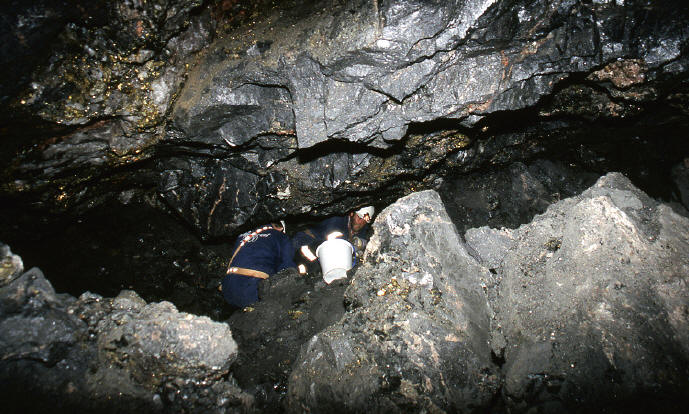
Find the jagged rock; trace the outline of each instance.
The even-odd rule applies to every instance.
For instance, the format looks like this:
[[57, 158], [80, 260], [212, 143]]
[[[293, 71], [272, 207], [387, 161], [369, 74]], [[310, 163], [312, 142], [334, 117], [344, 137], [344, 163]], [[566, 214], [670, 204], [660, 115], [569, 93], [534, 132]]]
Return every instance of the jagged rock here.
[[[689, 10], [681, 0], [653, 1], [489, 0], [357, 2], [295, 0], [251, 2], [250, 10], [236, 1], [110, 0], [103, 2], [50, 0], [8, 1], [0, 7], [0, 52], [4, 80], [0, 87], [0, 210], [0, 238], [25, 237], [17, 220], [38, 225], [27, 239], [45, 237], [40, 224], [67, 212], [81, 220], [87, 211], [108, 208], [112, 199], [140, 200], [167, 214], [172, 210], [206, 241], [230, 236], [251, 225], [286, 215], [296, 221], [342, 212], [367, 202], [380, 207], [404, 194], [439, 185], [444, 174], [488, 169], [546, 153], [610, 172], [613, 156], [626, 161], [647, 186], [687, 155]], [[483, 229], [469, 230], [458, 255], [501, 316], [485, 322], [491, 312], [472, 302], [470, 308], [480, 314], [470, 338], [451, 323], [471, 317], [455, 310], [450, 265], [433, 270], [427, 262], [378, 263], [382, 269], [404, 275], [428, 272], [437, 290], [423, 288], [427, 278], [382, 280], [369, 262], [346, 294], [350, 310], [341, 324], [318, 337], [311, 349], [333, 345], [340, 355], [364, 355], [331, 335], [364, 325], [351, 337], [366, 344], [374, 359], [361, 359], [372, 371], [337, 386], [342, 400], [347, 384], [360, 384], [379, 397], [376, 408], [402, 408], [408, 401], [420, 408], [467, 409], [455, 394], [442, 397], [444, 375], [477, 370], [487, 359], [473, 340], [488, 341], [509, 375], [504, 393], [511, 410], [571, 407], [571, 396], [581, 391], [586, 399], [610, 389], [618, 399], [666, 380], [648, 373], [651, 366], [678, 362], [667, 378], [679, 378], [687, 358], [675, 348], [687, 338], [667, 341], [662, 320], [659, 344], [615, 338], [593, 357], [614, 374], [615, 388], [582, 384], [585, 372], [592, 372], [592, 385], [601, 378], [596, 367], [581, 368], [562, 385], [552, 375], [521, 378], [525, 366], [544, 364], [541, 352], [531, 359], [528, 339], [516, 350], [522, 338], [497, 329], [526, 323], [499, 306], [520, 288], [508, 272], [523, 278], [528, 269], [502, 269], [507, 252], [520, 252], [530, 246], [521, 230]], [[223, 364], [206, 379], [202, 362], [186, 347], [179, 366], [163, 367], [152, 354], [165, 351], [160, 342], [135, 343], [141, 330], [156, 332], [156, 321], [185, 324], [177, 310], [165, 304], [148, 305], [133, 297], [110, 300], [88, 295], [79, 300], [55, 293], [37, 268], [24, 273], [20, 259], [2, 250], [3, 325], [7, 329], [27, 328], [30, 341], [14, 344], [22, 352], [1, 360], [2, 378], [24, 378], [2, 392], [44, 389], [45, 401], [64, 401], [64, 407], [90, 404], [83, 395], [96, 395], [94, 405], [110, 400], [131, 408], [232, 407], [241, 403], [234, 383], [215, 379], [225, 371]], [[562, 191], [530, 170], [511, 166], [509, 180], [487, 179], [511, 185], [523, 205], [515, 209], [511, 199], [445, 199], [460, 233], [471, 226], [461, 215], [510, 221], [509, 228], [527, 222], [551, 202], [575, 192], [584, 180]], [[177, 250], [168, 257], [164, 244], [147, 235], [144, 257], [161, 255], [157, 273], [108, 282], [118, 288], [133, 280], [185, 305], [200, 291], [210, 298], [212, 266], [196, 268], [184, 259], [218, 261], [217, 257]], [[465, 367], [454, 361], [445, 368], [423, 359], [433, 391], [415, 387], [426, 375], [415, 366], [403, 380], [396, 372], [417, 362], [412, 352], [397, 350], [408, 365], [386, 367], [388, 339], [413, 338], [418, 324], [461, 341], [428, 341], [445, 355], [459, 348], [470, 357]], [[683, 290], [665, 285], [663, 302], [678, 309], [667, 318], [684, 329]], [[484, 387], [470, 398], [483, 408], [496, 388], [496, 366], [487, 364]], [[661, 309], [651, 295], [630, 298], [652, 301], [635, 319], [619, 310], [618, 301], [609, 306], [637, 327], [649, 310]], [[627, 345], [647, 360], [640, 368], [616, 356]], [[353, 316], [404, 318], [410, 323], [398, 330], [389, 322], [352, 320]], [[293, 400], [328, 405], [310, 395], [302, 382]], [[421, 256], [420, 250], [394, 245], [394, 257]], [[546, 256], [560, 252], [561, 239], [545, 239]], [[575, 320], [564, 328], [574, 343], [592, 344], [576, 335]], [[667, 265], [659, 258], [642, 261], [638, 268], [657, 276], [648, 263]], [[198, 397], [196, 382], [214, 383], [205, 398]], [[637, 227], [663, 221], [651, 215], [631, 223]], [[130, 250], [90, 248], [113, 258]], [[455, 235], [446, 228], [438, 235], [453, 246]], [[668, 269], [684, 265], [683, 259], [667, 256]], [[65, 283], [92, 277], [77, 270]], [[133, 255], [118, 262], [141, 269]], [[463, 377], [455, 383], [469, 389], [476, 384]], [[674, 174], [683, 200], [681, 167]], [[662, 393], [686, 385], [685, 379], [662, 389]], [[645, 160], [657, 156], [659, 167], [651, 170]], [[474, 298], [474, 285], [456, 294]], [[627, 378], [639, 378], [639, 386], [627, 386]], [[172, 267], [168, 283], [158, 277]], [[112, 210], [113, 223], [126, 211]], [[475, 209], [458, 215], [458, 205]], [[665, 361], [653, 347], [668, 351]], [[101, 356], [110, 366], [93, 365]], [[367, 405], [359, 398], [347, 407]], [[548, 399], [562, 392], [560, 404]], [[166, 387], [155, 399], [154, 387]], [[603, 325], [589, 322], [594, 333]], [[87, 317], [86, 329], [76, 314]], [[623, 203], [639, 204], [625, 195]], [[213, 331], [207, 320], [199, 325]]]
[[[557, 412], [648, 410], [658, 408], [680, 413], [685, 406], [689, 366], [689, 323], [687, 277], [689, 273], [689, 220], [635, 188], [624, 176], [612, 172], [578, 196], [562, 200], [517, 229], [469, 229], [464, 246], [446, 217], [429, 214], [441, 203], [427, 192], [406, 197], [382, 212], [373, 226], [376, 232], [367, 249], [367, 261], [358, 269], [345, 296], [350, 308], [341, 320], [306, 343], [291, 375], [289, 394], [290, 410], [389, 411], [435, 409], [443, 411], [501, 409], [524, 413], [534, 410]], [[452, 338], [453, 353], [444, 345]], [[493, 360], [487, 348], [492, 347]]]
[[41, 361], [50, 367], [58, 363], [67, 350], [75, 346], [84, 336], [85, 328], [82, 322], [71, 313], [67, 311], [68, 301], [56, 294], [39, 269], [33, 268], [3, 286], [0, 292], [0, 311], [3, 317], [0, 329], [3, 334], [1, 353], [9, 360], [19, 360], [24, 359]]
[[0, 288], [0, 356], [0, 390], [8, 412], [18, 412], [53, 408], [59, 410], [64, 410], [82, 405], [88, 407], [86, 372], [95, 355], [88, 347], [82, 348], [87, 339], [86, 325], [75, 315], [68, 311], [68, 305], [54, 291], [39, 269], [33, 268]]
[[[21, 260], [2, 244], [3, 280], [0, 286], [0, 387], [8, 412], [43, 410], [186, 412], [245, 412], [257, 409], [279, 409], [284, 376], [290, 374], [287, 411], [388, 412], [407, 411], [468, 412], [492, 410], [566, 412], [598, 411], [623, 412], [662, 408], [667, 412], [684, 412], [689, 374], [689, 288], [689, 220], [637, 190], [624, 176], [613, 172], [580, 195], [557, 202], [531, 222], [515, 229], [470, 228], [463, 243], [436, 193], [428, 190], [405, 197], [379, 214], [363, 262], [350, 279], [331, 287], [292, 272], [278, 275], [262, 288], [263, 299], [252, 312], [233, 314], [232, 322], [241, 334], [238, 366], [228, 367], [235, 349], [227, 326], [179, 312], [168, 302], [148, 304], [132, 291], [124, 291], [114, 300], [85, 292], [79, 299], [55, 292], [37, 268], [22, 274]], [[242, 391], [232, 378], [221, 379], [230, 368], [250, 389]], [[273, 380], [274, 396], [260, 395]], [[305, 341], [295, 362], [293, 350]], [[250, 359], [253, 352], [262, 353], [263, 359]]]
[[504, 397], [511, 411], [522, 412], [535, 409], [561, 412], [612, 410], [616, 412], [664, 407], [675, 413], [685, 404], [683, 394], [689, 384], [689, 329], [687, 276], [689, 272], [689, 220], [676, 214], [669, 206], [655, 202], [637, 189], [622, 174], [610, 173], [581, 195], [561, 201], [528, 224], [514, 230], [503, 230], [511, 240], [506, 250], [491, 253], [502, 254], [501, 264], [496, 270], [497, 288], [490, 297], [497, 314], [494, 326], [505, 336], [505, 350], [495, 349], [496, 354], [504, 354]]
[[233, 364], [232, 373], [244, 390], [256, 396], [255, 405], [257, 409], [266, 412], [284, 408], [289, 375], [302, 346], [316, 334], [339, 320], [344, 313], [343, 293], [348, 284], [345, 279], [326, 285], [318, 271], [302, 276], [294, 269], [288, 269], [271, 276], [268, 280], [261, 282], [260, 293], [261, 300], [249, 308], [234, 313], [227, 321], [239, 346], [238, 360]]
[[[90, 295], [86, 295], [76, 304], [77, 308], [85, 307], [79, 312], [92, 325], [96, 319], [96, 326], [90, 328], [97, 337], [99, 355], [110, 364], [120, 366], [141, 384], [155, 388], [171, 378], [183, 378], [194, 381], [216, 380], [227, 373], [231, 364], [236, 357], [237, 347], [228, 326], [224, 324], [213, 322], [208, 318], [181, 313], [169, 302], [146, 304], [135, 292], [124, 291], [117, 297], [110, 300], [96, 300]], [[91, 315], [94, 310], [85, 305], [92, 303], [98, 314], [105, 316], [99, 320]]]
[[[467, 171], [513, 161], [585, 140], [591, 120], [637, 122], [656, 108], [672, 108], [680, 114], [643, 121], [648, 128], [667, 122], [687, 129], [682, 110], [687, 107], [685, 73], [689, 67], [685, 54], [687, 9], [677, 0], [664, 3], [484, 0], [436, 2], [409, 0], [387, 3], [290, 0], [285, 2], [184, 2], [169, 0], [134, 2], [110, 0], [101, 9], [85, 3], [78, 11], [61, 11], [60, 4], [40, 0], [35, 10], [47, 10], [44, 22], [29, 11], [34, 10], [13, 0], [6, 14], [18, 9], [20, 17], [11, 16], [3, 58], [49, 38], [54, 46], [42, 54], [45, 64], [25, 56], [26, 74], [17, 75], [28, 89], [9, 96], [9, 151], [0, 153], [0, 161], [6, 161], [0, 195], [25, 196], [21, 204], [79, 214], [126, 188], [155, 192], [204, 239], [233, 236], [243, 228], [283, 216], [326, 215], [345, 211], [353, 204], [386, 204], [413, 190], [435, 187], [440, 176], [455, 168]], [[538, 123], [532, 131], [504, 131], [500, 114], [532, 107]], [[35, 117], [47, 121], [34, 129]], [[27, 125], [35, 136], [25, 137]]]
[[[432, 151], [415, 154], [414, 139], [401, 140], [412, 126], [441, 119], [459, 119], [470, 127], [491, 113], [529, 107], [551, 92], [558, 82], [575, 74], [588, 75], [587, 84], [561, 89], [541, 113], [545, 117], [562, 119], [562, 115], [596, 119], [617, 119], [641, 113], [641, 102], [657, 99], [664, 93], [650, 84], [683, 71], [682, 43], [686, 41], [682, 20], [669, 9], [651, 7], [642, 11], [632, 3], [529, 2], [480, 1], [369, 3], [316, 2], [314, 6], [297, 1], [284, 3], [259, 16], [248, 37], [241, 29], [212, 43], [190, 75], [172, 114], [172, 132], [165, 141], [195, 151], [197, 159], [163, 161], [159, 167], [164, 171], [160, 192], [167, 202], [206, 237], [233, 231], [247, 221], [258, 222], [282, 215], [328, 214], [343, 210], [340, 200], [344, 195], [382, 193], [381, 188], [402, 196], [411, 187], [423, 188], [434, 180], [425, 174], [423, 158]], [[512, 162], [526, 151], [544, 151], [533, 141], [509, 138], [476, 151], [461, 151], [471, 140], [455, 138], [438, 158], [445, 167], [493, 162], [504, 148], [513, 148]], [[410, 148], [401, 164], [389, 159], [401, 149]], [[276, 144], [267, 152], [259, 150], [267, 136]], [[662, 31], [646, 30], [657, 21], [665, 21]], [[326, 155], [332, 151], [349, 153], [313, 159], [307, 154]], [[441, 127], [446, 133], [460, 126], [458, 122]], [[410, 175], [418, 177], [400, 185], [394, 183]], [[634, 30], [638, 37], [623, 37], [624, 30]], [[209, 152], [224, 160], [205, 160]], [[305, 158], [308, 164], [294, 163], [294, 157]], [[173, 183], [203, 183], [195, 186], [169, 185]], [[374, 147], [389, 149], [379, 153]]]
[[[678, 16], [673, 17], [663, 9], [654, 9], [652, 15], [635, 14], [632, 19], [624, 19], [625, 14], [639, 11], [632, 5], [612, 3], [581, 4], [567, 1], [530, 3], [479, 0], [443, 2], [400, 1], [388, 4], [319, 2], [313, 7], [295, 2], [273, 10], [254, 26], [250, 37], [231, 36], [216, 42], [208, 52], [203, 70], [193, 73], [181, 99], [185, 102], [176, 113], [176, 124], [186, 125], [194, 114], [205, 113], [225, 105], [239, 109], [254, 102], [255, 110], [270, 115], [271, 107], [255, 105], [264, 88], [289, 90], [294, 109], [294, 127], [300, 148], [306, 148], [330, 138], [339, 138], [383, 146], [402, 137], [409, 123], [445, 117], [461, 117], [509, 108], [513, 110], [530, 104], [549, 91], [562, 73], [585, 71], [622, 56], [623, 51], [635, 51], [644, 62], [636, 72], [666, 64], [680, 55], [680, 41], [675, 30], [683, 26]], [[670, 24], [660, 33], [642, 29], [634, 39], [621, 37], [620, 27], [641, 27], [660, 16], [668, 17]], [[611, 64], [605, 73], [596, 72], [598, 80], [619, 79], [613, 73], [626, 70], [626, 66]], [[206, 121], [219, 128], [219, 113]], [[637, 84], [640, 76], [637, 72], [631, 84]], [[627, 87], [629, 82], [615, 82], [621, 87]], [[297, 11], [288, 9], [295, 5], [303, 6]], [[228, 128], [227, 118], [221, 124]]]
[[0, 13], [6, 24], [0, 30], [0, 62], [13, 62], [12, 70], [3, 70], [3, 81], [0, 87], [0, 104], [4, 104], [17, 94], [19, 90], [30, 82], [31, 75], [37, 65], [47, 58], [51, 52], [50, 43], [64, 28], [65, 24], [71, 21], [80, 21], [84, 15], [88, 15], [98, 21], [101, 8], [89, 1], [80, 1], [72, 7], [65, 7], [65, 2], [55, 1], [35, 1], [30, 4], [19, 0], [11, 0], [3, 3]]
[[[34, 268], [16, 277], [3, 280], [0, 290], [0, 391], [3, 398], [3, 409], [7, 412], [45, 411], [68, 412], [176, 411], [201, 412], [217, 406], [233, 412], [242, 412], [251, 408], [252, 398], [244, 393], [230, 380], [223, 379], [237, 354], [237, 347], [227, 324], [213, 322], [209, 319], [179, 312], [168, 302], [146, 304], [135, 292], [124, 291], [113, 300], [85, 292], [79, 299], [65, 294], [57, 294], [39, 269]], [[20, 264], [3, 244], [3, 268], [19, 270]]]
[[[28, 90], [22, 92], [13, 104], [36, 113], [43, 119], [66, 125], [83, 125], [95, 119], [111, 116], [131, 117], [141, 128], [156, 125], [165, 113], [155, 104], [160, 101], [162, 88], [153, 81], [161, 79], [161, 67], [167, 65], [163, 60], [173, 52], [163, 48], [168, 44], [179, 47], [174, 51], [176, 58], [167, 63], [175, 67], [188, 50], [200, 48], [191, 46], [204, 33], [197, 25], [195, 34], [185, 41], [176, 42], [189, 44], [181, 47], [169, 40], [181, 33], [188, 26], [191, 12], [201, 5], [201, 1], [158, 0], [143, 2], [111, 0], [97, 8], [89, 4], [70, 7], [49, 1], [40, 1], [31, 7], [12, 4], [7, 11], [17, 13], [12, 25], [20, 42], [7, 48], [8, 54], [27, 46], [20, 41], [27, 31], [33, 31], [41, 41], [52, 46], [50, 60], [36, 62], [39, 68], [32, 68], [32, 82]], [[35, 18], [36, 9], [43, 9], [46, 15], [64, 25], [58, 29], [42, 30], [26, 25], [26, 21], [39, 20]], [[163, 107], [169, 103], [168, 97], [160, 102]]]
[[[149, 192], [155, 188], [156, 181], [147, 182], [148, 167], [139, 168], [155, 154], [155, 145], [165, 133], [166, 117], [186, 75], [188, 58], [208, 44], [214, 33], [214, 22], [208, 13], [191, 13], [203, 3], [199, 0], [189, 1], [161, 0], [139, 2], [112, 0], [95, 7], [89, 2], [70, 4], [60, 1], [41, 0], [30, 5], [11, 2], [6, 13], [16, 12], [16, 16], [6, 17], [12, 23], [6, 36], [13, 40], [2, 51], [3, 62], [11, 60], [27, 46], [27, 41], [50, 45], [50, 54], [41, 61], [33, 58], [21, 59], [17, 64], [30, 66], [19, 77], [28, 79], [23, 84], [10, 86], [17, 93], [1, 98], [7, 134], [13, 143], [8, 147], [6, 172], [15, 178], [6, 180], [3, 191], [38, 198], [41, 207], [57, 212], [69, 211], [78, 215], [118, 196], [119, 191], [112, 187], [148, 188]], [[43, 19], [51, 23], [46, 30], [38, 23]]]
[[289, 390], [289, 409], [298, 413], [306, 407], [314, 411], [365, 412], [429, 411], [442, 412], [484, 410], [499, 390], [499, 374], [491, 359], [489, 340], [490, 311], [481, 288], [481, 279], [489, 278], [489, 272], [468, 255], [436, 192], [428, 191], [413, 194], [400, 200], [380, 213], [373, 225], [375, 234], [367, 246], [363, 266], [357, 270], [345, 295], [350, 308], [341, 320], [314, 337], [304, 346], [290, 377]]

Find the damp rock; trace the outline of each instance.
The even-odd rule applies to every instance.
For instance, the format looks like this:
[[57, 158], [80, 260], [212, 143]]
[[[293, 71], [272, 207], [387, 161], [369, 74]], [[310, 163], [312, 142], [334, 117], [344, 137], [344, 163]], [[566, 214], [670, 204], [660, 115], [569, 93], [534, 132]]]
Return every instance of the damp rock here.
[[0, 287], [0, 330], [2, 337], [0, 344], [0, 381], [3, 385], [1, 392], [5, 407], [10, 412], [42, 410], [66, 410], [92, 406], [91, 397], [87, 394], [90, 390], [86, 377], [90, 366], [97, 359], [93, 348], [88, 347], [87, 325], [69, 310], [70, 303], [75, 301], [73, 297], [62, 297], [55, 292], [50, 283], [39, 269], [33, 268]]
[[[489, 169], [549, 152], [573, 149], [596, 131], [604, 142], [634, 140], [639, 126], [654, 136], [661, 125], [668, 131], [685, 131], [687, 68], [685, 25], [687, 11], [676, 3], [506, 1], [355, 3], [329, 1], [248, 2], [150, 1], [142, 4], [112, 0], [100, 8], [80, 0], [74, 10], [61, 10], [50, 2], [12, 3], [5, 17], [3, 57], [20, 67], [7, 74], [1, 103], [10, 141], [0, 154], [3, 180], [0, 190], [19, 206], [36, 206], [47, 217], [51, 211], [79, 215], [125, 189], [145, 189], [148, 196], [162, 199], [162, 213], [177, 215], [205, 240], [234, 236], [243, 229], [284, 216], [311, 215], [321, 217], [345, 211], [353, 204], [388, 204], [409, 192], [432, 188], [450, 171], [468, 172]], [[672, 158], [678, 152], [658, 150]], [[672, 138], [684, 143], [682, 132]], [[623, 121], [628, 129], [618, 132]]]
[[166, 379], [180, 377], [200, 381], [217, 379], [226, 374], [236, 355], [237, 348], [228, 326], [222, 323], [212, 322], [208, 317], [200, 317], [180, 312], [169, 302], [146, 304], [142, 299], [125, 293], [108, 302], [111, 307], [106, 318], [99, 320], [95, 329], [98, 340], [99, 354], [110, 363], [125, 367], [131, 375], [143, 384], [150, 383], [151, 387], [160, 385]]

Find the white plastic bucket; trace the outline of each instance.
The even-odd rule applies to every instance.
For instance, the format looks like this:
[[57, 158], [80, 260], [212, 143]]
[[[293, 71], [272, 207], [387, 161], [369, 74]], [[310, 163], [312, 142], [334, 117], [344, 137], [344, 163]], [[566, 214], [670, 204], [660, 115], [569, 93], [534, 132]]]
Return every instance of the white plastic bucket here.
[[324, 242], [317, 248], [316, 255], [319, 259], [323, 275], [324, 281], [328, 284], [335, 280], [346, 278], [346, 271], [352, 268], [353, 264], [353, 258], [354, 248], [348, 241], [341, 239], [332, 239]]

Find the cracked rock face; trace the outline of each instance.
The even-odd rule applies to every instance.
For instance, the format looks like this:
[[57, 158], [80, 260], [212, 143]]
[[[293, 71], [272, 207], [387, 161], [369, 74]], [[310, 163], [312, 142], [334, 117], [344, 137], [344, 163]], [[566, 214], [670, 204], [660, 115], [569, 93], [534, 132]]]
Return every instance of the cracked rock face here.
[[504, 395], [509, 406], [519, 412], [535, 406], [562, 411], [583, 407], [599, 410], [603, 407], [632, 407], [652, 401], [671, 410], [678, 409], [680, 390], [686, 387], [689, 364], [686, 329], [688, 324], [686, 279], [689, 266], [685, 252], [689, 247], [689, 221], [666, 205], [657, 203], [636, 188], [622, 175], [613, 173], [603, 177], [592, 187], [580, 195], [555, 204], [528, 224], [513, 230], [480, 229], [486, 233], [479, 239], [467, 232], [467, 239], [483, 262], [491, 262], [495, 269], [491, 303], [496, 312], [494, 325], [506, 340], [495, 352], [504, 355]]
[[16, 83], [4, 83], [0, 103], [2, 107], [6, 150], [1, 158], [8, 168], [3, 173], [2, 193], [20, 198], [16, 203], [27, 203], [22, 198], [27, 196], [38, 211], [54, 213], [70, 212], [79, 215], [108, 199], [117, 198], [119, 191], [148, 186], [139, 165], [153, 155], [155, 145], [164, 133], [167, 114], [184, 79], [186, 60], [209, 42], [215, 27], [209, 13], [200, 11], [201, 1], [107, 1], [97, 5], [83, 1], [69, 2], [46, 0], [30, 3], [10, 1], [0, 12], [9, 25], [3, 28], [4, 47], [0, 52], [3, 62], [7, 64], [8, 79], [16, 79]]
[[435, 191], [420, 192], [401, 199], [381, 212], [374, 224], [375, 234], [367, 247], [365, 261], [356, 271], [344, 297], [349, 307], [343, 318], [305, 343], [290, 378], [289, 407], [295, 413], [306, 407], [320, 411], [335, 409], [343, 412], [421, 410], [483, 412], [499, 406], [512, 412], [551, 411], [556, 412], [605, 411], [620, 412], [631, 409], [661, 407], [674, 413], [683, 411], [689, 368], [687, 294], [689, 220], [646, 196], [620, 174], [610, 173], [580, 195], [560, 201], [519, 229], [471, 229], [466, 234], [467, 245], [461, 242]]
[[[413, 140], [406, 139], [410, 126], [440, 119], [455, 119], [469, 127], [492, 113], [530, 107], [552, 92], [557, 84], [572, 76], [584, 76], [601, 87], [558, 92], [560, 97], [543, 116], [569, 115], [618, 118], [639, 114], [641, 101], [652, 99], [656, 92], [647, 83], [684, 70], [682, 22], [668, 10], [654, 9], [647, 15], [631, 5], [612, 3], [459, 1], [430, 3], [413, 1], [340, 3], [323, 1], [311, 7], [274, 8], [253, 25], [247, 36], [235, 31], [215, 41], [202, 56], [199, 64], [191, 72], [172, 114], [172, 131], [165, 139], [172, 145], [200, 145], [197, 161], [182, 167], [173, 160], [160, 163], [166, 178], [160, 190], [165, 200], [205, 234], [229, 231], [248, 219], [272, 214], [329, 213], [340, 207], [336, 200], [347, 194], [377, 192], [389, 186], [397, 194], [408, 192], [408, 187], [425, 185], [423, 180], [396, 188], [379, 169], [379, 148], [394, 152], [397, 145], [409, 149], [404, 158], [412, 158], [400, 172], [401, 176], [418, 173]], [[465, 166], [477, 155], [456, 150], [471, 141], [457, 138], [446, 149], [443, 166]], [[199, 188], [186, 195], [168, 185], [170, 174], [180, 181], [200, 183]], [[332, 163], [303, 156], [311, 153], [350, 152], [350, 156], [333, 155]], [[660, 31], [650, 31], [646, 27], [661, 19], [668, 24]], [[225, 161], [207, 162], [204, 154], [211, 153]], [[209, 197], [219, 205], [215, 210], [209, 206]], [[620, 103], [611, 101], [609, 94], [616, 94]], [[319, 194], [319, 200], [310, 199], [308, 194]], [[202, 215], [212, 210], [217, 218]], [[271, 147], [261, 143], [271, 137]], [[293, 157], [303, 162], [295, 165]]]
[[[553, 203], [590, 185], [589, 179], [556, 184], [558, 173], [540, 184], [541, 172], [516, 164], [536, 157], [558, 159], [600, 173], [623, 170], [651, 196], [687, 203], [689, 9], [681, 1], [466, 0], [444, 1], [377, 1], [289, 0], [282, 1], [78, 0], [7, 0], [0, 8], [0, 56], [3, 76], [0, 101], [0, 240], [28, 245], [45, 238], [58, 267], [73, 257], [43, 230], [58, 222], [58, 233], [96, 212], [95, 220], [122, 228], [128, 211], [154, 211], [181, 222], [161, 228], [208, 242], [227, 239], [248, 228], [280, 217], [299, 223], [373, 203], [379, 210], [403, 196], [414, 194], [382, 215], [370, 254], [346, 291], [347, 311], [342, 320], [307, 344], [292, 378], [289, 408], [403, 409], [469, 411], [500, 401], [513, 411], [570, 409], [582, 398], [613, 404], [626, 396], [648, 395], [662, 399], [687, 385], [686, 328], [686, 222], [614, 174], [580, 197], [562, 202], [520, 229], [470, 229], [480, 221], [517, 227]], [[46, 385], [46, 396], [72, 395], [78, 407], [92, 391], [98, 405], [120, 392], [145, 402], [144, 409], [251, 406], [226, 375], [228, 367], [213, 350], [190, 349], [202, 333], [226, 335], [222, 327], [181, 314], [169, 304], [147, 305], [129, 293], [117, 299], [57, 294], [37, 268], [24, 272], [21, 258], [0, 245], [3, 331], [26, 333], [2, 336], [4, 379], [26, 371], [26, 384]], [[225, 256], [206, 251], [184, 237], [161, 237], [141, 222], [142, 235], [99, 242], [101, 227], [72, 251], [95, 255], [68, 280], [102, 280], [110, 275], [100, 258], [136, 269], [107, 285], [114, 290], [134, 280], [194, 309], [214, 303], [215, 279]], [[458, 193], [444, 197], [450, 215], [430, 189], [454, 188]], [[651, 193], [659, 178], [672, 176], [675, 188]], [[231, 341], [211, 342], [233, 355]], [[90, 376], [94, 359], [107, 365]]]
[[[240, 2], [122, 2], [113, 0], [97, 11], [85, 6], [69, 12], [50, 2], [40, 3], [44, 14], [12, 1], [6, 15], [12, 15], [3, 56], [9, 60], [40, 40], [53, 39], [54, 51], [46, 51], [41, 61], [24, 57], [17, 87], [9, 88], [4, 103], [10, 114], [2, 193], [13, 201], [46, 211], [78, 214], [134, 188], [139, 198], [155, 196], [205, 239], [231, 236], [246, 227], [280, 217], [326, 216], [365, 203], [384, 204], [412, 191], [435, 186], [448, 171], [470, 171], [576, 145], [585, 139], [592, 120], [607, 128], [610, 121], [629, 120], [648, 127], [669, 124], [677, 130], [686, 129], [687, 87], [682, 80], [687, 69], [687, 11], [680, 2], [464, 1], [333, 2], [293, 0], [247, 6]], [[510, 130], [499, 115], [520, 110], [535, 111], [528, 128]], [[653, 108], [669, 113], [659, 119]], [[32, 135], [23, 136], [28, 124]]]
[[[266, 300], [251, 309], [233, 314], [226, 325], [177, 311], [170, 302], [147, 303], [130, 290], [110, 299], [86, 292], [78, 298], [56, 293], [38, 268], [24, 273], [22, 260], [1, 245], [0, 320], [0, 370], [3, 398], [28, 411], [55, 405], [64, 410], [207, 412], [218, 408], [226, 412], [279, 411], [395, 412], [402, 411], [464, 412], [597, 411], [621, 412], [662, 408], [666, 412], [684, 412], [689, 374], [689, 332], [687, 276], [689, 272], [689, 219], [637, 189], [623, 175], [611, 172], [582, 193], [558, 202], [516, 229], [481, 227], [467, 230], [463, 242], [436, 191], [416, 192], [397, 201], [377, 215], [364, 258], [348, 278], [329, 286], [289, 270], [276, 275], [263, 286]], [[36, 398], [29, 400], [11, 398], [29, 389]], [[234, 375], [247, 389], [238, 388]]]
[[[288, 129], [296, 131], [299, 148], [307, 148], [329, 139], [342, 139], [384, 147], [402, 138], [409, 124], [441, 118], [461, 118], [504, 110], [514, 110], [533, 104], [569, 73], [585, 72], [633, 52], [638, 60], [611, 64], [593, 74], [597, 80], [612, 80], [616, 86], [623, 88], [643, 81], [646, 68], [672, 70], [668, 65], [680, 57], [683, 38], [674, 38], [684, 25], [675, 17], [660, 34], [642, 28], [653, 19], [671, 16], [660, 9], [643, 19], [633, 7], [607, 3], [583, 4], [566, 1], [550, 2], [511, 3], [487, 1], [424, 2], [410, 1], [343, 4], [325, 1], [293, 13], [279, 7], [255, 25], [249, 36], [240, 38], [237, 33], [214, 42], [200, 65], [191, 73], [174, 116], [176, 126], [193, 135], [189, 122], [207, 112], [204, 124], [212, 123], [218, 132], [228, 131], [227, 118], [220, 126], [217, 112], [211, 113], [212, 109], [251, 108]], [[258, 105], [266, 89], [283, 92], [294, 112], [294, 119], [276, 116], [269, 105]], [[624, 32], [635, 31], [635, 38], [625, 37]]]
[[488, 407], [499, 387], [499, 374], [491, 359], [489, 343], [490, 310], [481, 289], [481, 280], [489, 277], [487, 269], [481, 267], [466, 251], [437, 193], [428, 191], [413, 194], [399, 200], [378, 215], [374, 224], [374, 235], [367, 246], [363, 265], [356, 272], [345, 294], [345, 300], [351, 308], [340, 321], [316, 335], [304, 345], [290, 378], [289, 403], [291, 411], [298, 412], [305, 406], [319, 411], [336, 410], [344, 412], [422, 410], [442, 412], [479, 410]]

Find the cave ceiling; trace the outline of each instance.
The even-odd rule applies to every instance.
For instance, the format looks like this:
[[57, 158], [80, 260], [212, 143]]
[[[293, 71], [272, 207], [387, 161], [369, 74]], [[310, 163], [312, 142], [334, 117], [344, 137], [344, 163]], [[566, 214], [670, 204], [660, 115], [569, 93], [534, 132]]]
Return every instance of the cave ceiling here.
[[[247, 226], [282, 217], [297, 219], [333, 214], [367, 202], [382, 206], [409, 192], [438, 185], [444, 176], [542, 156], [602, 164], [601, 158], [625, 160], [643, 170], [643, 157], [662, 163], [678, 162], [687, 152], [689, 10], [682, 1], [463, 0], [447, 1], [186, 1], [168, 0], [104, 2], [43, 0], [30, 3], [9, 0], [0, 11], [4, 23], [0, 55], [3, 60], [0, 195], [6, 220], [19, 221], [17, 213], [31, 211], [44, 217], [77, 217], [114, 199], [126, 204], [136, 199], [179, 218], [201, 238], [210, 240], [231, 236]], [[634, 147], [636, 156], [621, 156]]]

